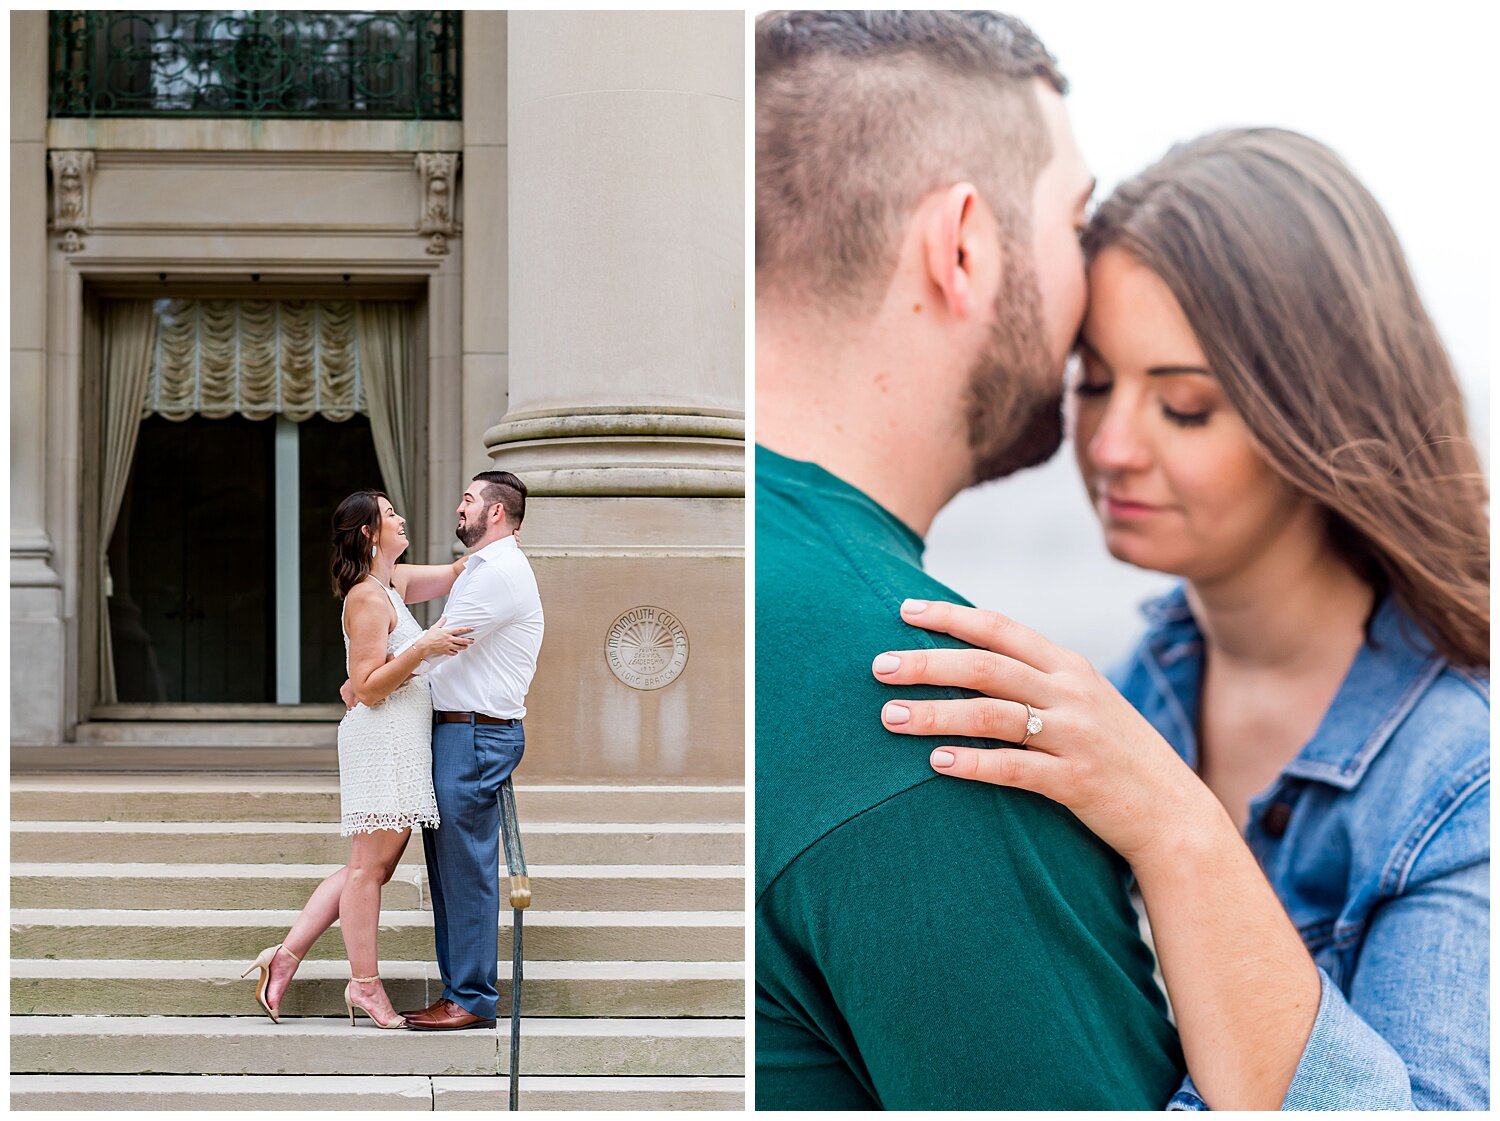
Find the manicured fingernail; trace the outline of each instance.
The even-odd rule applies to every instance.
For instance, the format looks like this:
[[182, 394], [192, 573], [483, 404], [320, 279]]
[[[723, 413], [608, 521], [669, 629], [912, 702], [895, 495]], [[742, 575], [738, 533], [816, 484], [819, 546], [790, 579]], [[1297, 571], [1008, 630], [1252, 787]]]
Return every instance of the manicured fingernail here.
[[889, 674], [899, 669], [901, 663], [900, 658], [893, 654], [884, 653], [874, 658], [873, 671], [877, 674]]
[[921, 613], [928, 605], [926, 601], [915, 599], [906, 599], [902, 605], [902, 611], [904, 614], [913, 615]]
[[931, 765], [936, 768], [946, 768], [951, 767], [954, 763], [956, 758], [952, 752], [942, 749], [938, 749], [933, 752], [930, 758]]
[[884, 707], [883, 714], [885, 722], [889, 724], [904, 724], [910, 720], [910, 710], [904, 706], [894, 703], [890, 703]]

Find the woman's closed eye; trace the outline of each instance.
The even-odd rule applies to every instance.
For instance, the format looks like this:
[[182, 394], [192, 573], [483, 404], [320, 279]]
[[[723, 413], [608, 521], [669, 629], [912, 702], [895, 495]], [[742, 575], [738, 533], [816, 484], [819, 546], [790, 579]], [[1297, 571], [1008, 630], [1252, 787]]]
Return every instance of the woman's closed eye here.
[[1163, 404], [1162, 409], [1163, 415], [1171, 422], [1181, 427], [1199, 427], [1207, 424], [1211, 416], [1211, 410], [1205, 410], [1193, 412], [1179, 411]]
[[[1200, 427], [1208, 423], [1212, 415], [1212, 409], [1177, 409], [1163, 402], [1160, 406], [1162, 414], [1168, 421], [1180, 427]], [[1098, 399], [1108, 395], [1114, 387], [1113, 380], [1089, 380], [1085, 378], [1079, 380], [1072, 391], [1079, 397], [1087, 400]]]
[[1178, 377], [1163, 377], [1157, 388], [1157, 394], [1163, 416], [1170, 422], [1180, 427], [1200, 427], [1208, 423], [1221, 399], [1206, 383], [1207, 379], [1189, 375]]

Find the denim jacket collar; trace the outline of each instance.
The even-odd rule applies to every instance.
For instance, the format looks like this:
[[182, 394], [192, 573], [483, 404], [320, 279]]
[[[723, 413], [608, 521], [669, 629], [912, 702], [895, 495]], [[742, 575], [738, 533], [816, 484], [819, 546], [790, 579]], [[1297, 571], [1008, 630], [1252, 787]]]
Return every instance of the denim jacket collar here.
[[[1317, 781], [1352, 791], [1413, 706], [1447, 665], [1412, 619], [1387, 594], [1376, 608], [1366, 639], [1316, 732], [1283, 772], [1287, 776]], [[1197, 766], [1196, 716], [1203, 669], [1203, 637], [1189, 606], [1184, 585], [1142, 606], [1150, 625], [1145, 648], [1156, 667], [1153, 676], [1173, 703], [1183, 740], [1175, 745], [1191, 765]]]

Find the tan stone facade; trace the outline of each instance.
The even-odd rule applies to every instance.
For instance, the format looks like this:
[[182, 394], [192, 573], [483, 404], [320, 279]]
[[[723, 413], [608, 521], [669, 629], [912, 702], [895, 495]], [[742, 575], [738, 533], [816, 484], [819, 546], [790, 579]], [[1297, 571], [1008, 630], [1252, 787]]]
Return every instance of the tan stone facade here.
[[[95, 393], [90, 364], [97, 347], [97, 299], [201, 291], [238, 297], [399, 295], [415, 307], [420, 397], [413, 559], [439, 563], [454, 556], [451, 510], [471, 473], [495, 466], [517, 472], [533, 489], [522, 542], [537, 572], [549, 625], [528, 715], [527, 779], [738, 780], [744, 772], [744, 374], [743, 27], [737, 13], [464, 14], [462, 122], [47, 118], [47, 13], [12, 13], [12, 740], [20, 762], [83, 743], [108, 746], [128, 766], [130, 730], [99, 721], [95, 655], [97, 451], [83, 435]], [[681, 674], [657, 689], [631, 688], [611, 670], [606, 654], [612, 624], [642, 605], [665, 611], [686, 635]], [[240, 743], [246, 719], [208, 707], [182, 742]], [[333, 714], [321, 713], [327, 740], [311, 735], [329, 766]]]

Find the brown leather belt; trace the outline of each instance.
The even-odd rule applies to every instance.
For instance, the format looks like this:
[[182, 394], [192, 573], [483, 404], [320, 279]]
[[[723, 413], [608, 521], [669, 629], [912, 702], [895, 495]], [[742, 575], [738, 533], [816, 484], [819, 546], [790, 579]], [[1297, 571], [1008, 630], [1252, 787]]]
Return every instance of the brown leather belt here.
[[518, 718], [496, 718], [483, 713], [473, 712], [444, 711], [439, 710], [434, 713], [437, 722], [446, 723], [468, 723], [490, 725], [516, 725], [522, 723]]

